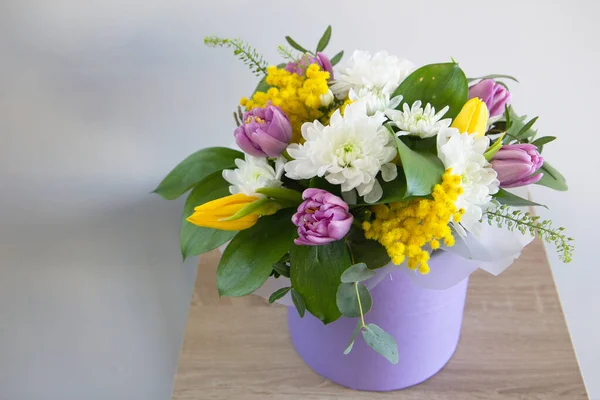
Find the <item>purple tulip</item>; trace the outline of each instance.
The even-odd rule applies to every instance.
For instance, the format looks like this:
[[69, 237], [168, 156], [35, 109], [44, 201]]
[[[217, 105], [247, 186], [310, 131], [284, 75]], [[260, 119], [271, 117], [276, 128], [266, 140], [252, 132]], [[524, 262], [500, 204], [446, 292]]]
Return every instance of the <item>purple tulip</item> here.
[[493, 169], [497, 172], [501, 187], [506, 188], [516, 187], [528, 185], [537, 182], [542, 178], [543, 174], [541, 173], [533, 175], [543, 164], [543, 157], [539, 154], [535, 145], [531, 144], [514, 144], [512, 145], [503, 145], [500, 149], [494, 156], [491, 161]]
[[299, 238], [294, 240], [294, 243], [298, 245], [321, 245], [342, 239], [349, 231], [353, 221], [353, 216], [349, 211], [349, 207], [341, 198], [321, 189], [309, 188], [303, 192], [302, 197], [305, 201], [299, 206], [297, 211], [292, 218], [293, 223], [298, 227]]
[[236, 142], [243, 151], [253, 156], [260, 157], [278, 157], [286, 148], [292, 138], [292, 127], [288, 117], [278, 106], [268, 106], [264, 108], [256, 108], [246, 112], [243, 115], [243, 123], [234, 132]]
[[293, 62], [287, 63], [286, 68], [285, 66], [286, 71], [297, 74], [303, 76], [305, 72], [309, 65], [316, 63], [325, 71], [329, 72], [331, 81], [333, 78], [333, 67], [329, 58], [324, 54], [320, 52], [317, 52], [315, 57], [309, 54], [304, 54], [297, 62]]
[[489, 116], [492, 117], [500, 115], [504, 113], [506, 105], [510, 104], [511, 94], [505, 87], [491, 79], [485, 79], [469, 88], [468, 97], [469, 99], [474, 98], [480, 98], [486, 105], [489, 111]]

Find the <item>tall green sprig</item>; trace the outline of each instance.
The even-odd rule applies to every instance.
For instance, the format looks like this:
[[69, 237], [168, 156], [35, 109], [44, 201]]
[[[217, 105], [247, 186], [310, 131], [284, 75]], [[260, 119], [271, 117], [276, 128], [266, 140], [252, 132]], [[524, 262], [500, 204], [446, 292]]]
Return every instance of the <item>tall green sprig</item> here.
[[490, 225], [496, 223], [499, 228], [505, 227], [510, 231], [518, 230], [523, 234], [528, 233], [556, 246], [557, 251], [561, 260], [566, 263], [571, 262], [574, 250], [573, 238], [565, 236], [565, 227], [553, 228], [551, 220], [540, 220], [540, 216], [535, 216], [521, 210], [511, 208], [503, 204], [494, 210], [487, 211], [484, 215]]
[[203, 39], [206, 46], [213, 47], [221, 47], [232, 48], [235, 55], [247, 65], [254, 74], [259, 77], [267, 74], [267, 70], [268, 64], [256, 49], [247, 43], [238, 38], [233, 39], [221, 38], [214, 36], [208, 36]]

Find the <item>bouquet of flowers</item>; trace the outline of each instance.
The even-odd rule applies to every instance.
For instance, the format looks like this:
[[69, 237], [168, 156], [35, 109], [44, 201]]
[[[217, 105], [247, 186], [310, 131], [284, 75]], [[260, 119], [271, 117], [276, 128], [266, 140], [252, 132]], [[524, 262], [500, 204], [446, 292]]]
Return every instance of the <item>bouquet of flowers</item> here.
[[511, 94], [505, 81], [517, 79], [501, 74], [468, 79], [456, 61], [417, 67], [410, 62], [385, 52], [354, 51], [343, 67], [332, 68], [342, 60], [343, 51], [330, 58], [324, 52], [332, 34], [329, 26], [313, 52], [286, 36], [287, 45], [277, 47], [285, 62], [270, 66], [256, 50], [240, 39], [205, 38], [207, 46], [229, 48], [260, 78], [254, 93], [242, 98], [234, 116], [236, 127], [233, 132], [239, 150], [217, 147], [200, 150], [181, 162], [160, 184], [155, 192], [167, 199], [174, 199], [191, 190], [183, 214], [180, 245], [184, 257], [201, 254], [228, 243], [218, 266], [216, 281], [220, 295], [241, 296], [253, 293], [268, 281], [280, 281], [269, 302], [289, 298], [301, 316], [309, 312], [327, 325], [342, 316], [358, 319], [348, 352], [359, 331], [369, 346], [392, 362], [397, 362], [396, 340], [378, 326], [366, 323], [372, 300], [366, 285], [361, 283], [375, 275], [375, 270], [391, 263], [415, 276], [435, 275], [439, 271], [429, 265], [439, 251], [452, 251], [496, 274], [510, 264], [534, 235], [554, 244], [563, 262], [569, 262], [573, 252], [572, 238], [527, 211], [528, 207], [541, 205], [516, 194], [512, 188], [536, 184], [566, 191], [565, 178], [540, 155], [544, 147], [557, 138], [550, 136], [538, 137], [532, 120], [518, 114], [510, 104]]

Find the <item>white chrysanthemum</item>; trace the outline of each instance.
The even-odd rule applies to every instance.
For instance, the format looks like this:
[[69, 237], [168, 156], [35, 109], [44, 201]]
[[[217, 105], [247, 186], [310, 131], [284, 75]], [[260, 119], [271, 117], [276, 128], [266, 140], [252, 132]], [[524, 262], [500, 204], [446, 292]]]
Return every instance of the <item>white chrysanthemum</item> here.
[[423, 110], [421, 100], [416, 100], [411, 107], [405, 102], [402, 111], [398, 110], [387, 110], [386, 114], [393, 124], [399, 128], [398, 136], [407, 135], [415, 135], [424, 138], [434, 137], [440, 129], [448, 128], [452, 122], [451, 118], [441, 119], [449, 109], [448, 105], [437, 113], [435, 112], [435, 108], [428, 103]]
[[371, 116], [367, 116], [365, 102], [357, 102], [346, 106], [343, 118], [339, 110], [332, 115], [329, 126], [324, 126], [318, 121], [302, 124], [302, 135], [305, 140], [305, 144], [291, 144], [287, 150], [289, 155], [295, 159], [285, 164], [286, 176], [292, 179], [307, 179], [317, 176], [323, 177], [332, 184], [341, 185], [342, 192], [347, 192], [355, 188], [360, 196], [364, 196], [366, 202], [374, 202], [380, 199], [383, 193], [381, 186], [376, 177], [380, 170], [385, 181], [393, 180], [397, 175], [396, 166], [391, 163], [397, 152], [393, 137], [382, 124], [387, 119], [380, 111]]
[[384, 93], [373, 91], [365, 88], [361, 88], [358, 93], [354, 89], [350, 89], [348, 96], [353, 102], [360, 101], [364, 101], [366, 105], [367, 115], [373, 115], [378, 111], [385, 112], [391, 109], [395, 109], [402, 101], [402, 96], [400, 95], [390, 99], [390, 93]]
[[405, 78], [415, 69], [414, 64], [407, 60], [401, 59], [384, 51], [378, 52], [373, 55], [366, 51], [355, 50], [344, 67], [340, 68], [336, 72], [336, 79], [332, 84], [331, 89], [336, 96], [341, 99], [346, 98], [351, 88], [358, 94], [366, 94], [360, 89], [367, 89], [367, 91], [379, 95], [384, 94], [391, 95]]
[[[465, 210], [465, 214], [461, 217], [460, 225], [469, 231], [476, 232], [484, 211], [491, 205], [492, 195], [498, 191], [499, 183], [496, 172], [483, 155], [489, 145], [489, 139], [483, 135], [478, 137], [465, 133], [461, 134], [456, 128], [444, 128], [439, 130], [437, 140], [438, 155], [446, 169], [451, 168], [453, 173], [462, 177], [463, 194], [457, 199], [456, 206]], [[455, 223], [456, 230], [464, 236], [465, 232]]]
[[261, 196], [256, 193], [256, 190], [265, 187], [279, 187], [282, 185], [281, 178], [283, 174], [285, 159], [279, 156], [275, 161], [275, 168], [269, 164], [267, 158], [262, 158], [246, 155], [245, 160], [240, 159], [236, 159], [235, 162], [237, 169], [233, 170], [223, 170], [223, 177], [232, 185], [228, 188], [231, 194], [242, 193], [249, 196]]

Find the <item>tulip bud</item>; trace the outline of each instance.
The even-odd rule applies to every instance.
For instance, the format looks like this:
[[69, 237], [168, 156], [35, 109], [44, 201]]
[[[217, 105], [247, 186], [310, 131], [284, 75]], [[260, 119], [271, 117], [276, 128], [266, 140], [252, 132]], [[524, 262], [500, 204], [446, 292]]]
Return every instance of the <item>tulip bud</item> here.
[[243, 114], [243, 123], [239, 127], [235, 129], [234, 134], [238, 146], [246, 153], [256, 157], [276, 157], [282, 154], [292, 139], [292, 127], [288, 117], [279, 107], [273, 106], [268, 106], [264, 108], [255, 108]]
[[490, 117], [494, 117], [504, 113], [506, 105], [510, 104], [511, 94], [505, 87], [491, 79], [485, 79], [469, 88], [469, 99], [478, 98], [482, 100], [486, 105], [489, 111]]
[[321, 189], [309, 188], [303, 192], [302, 197], [305, 201], [298, 207], [297, 211], [292, 218], [292, 222], [298, 227], [299, 238], [294, 240], [295, 244], [300, 245], [321, 245], [342, 239], [347, 234], [351, 227], [353, 220], [353, 216], [349, 211], [349, 207], [341, 198]]
[[235, 220], [226, 220], [238, 212], [243, 208], [259, 199], [259, 197], [246, 195], [239, 193], [211, 201], [194, 208], [194, 213], [186, 219], [188, 222], [201, 227], [213, 228], [223, 230], [230, 230], [235, 231], [249, 228], [255, 224], [259, 217], [260, 213], [251, 213]]
[[468, 133], [477, 136], [484, 136], [487, 129], [487, 123], [489, 115], [486, 104], [476, 97], [467, 101], [459, 113], [453, 121], [451, 126], [458, 129], [462, 133]]
[[514, 144], [512, 145], [504, 145], [494, 156], [491, 161], [492, 167], [498, 173], [497, 177], [500, 182], [500, 187], [507, 188], [523, 186], [537, 182], [542, 178], [543, 174], [541, 173], [533, 175], [543, 164], [543, 157], [539, 154], [535, 145], [531, 144]]

